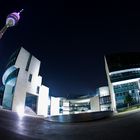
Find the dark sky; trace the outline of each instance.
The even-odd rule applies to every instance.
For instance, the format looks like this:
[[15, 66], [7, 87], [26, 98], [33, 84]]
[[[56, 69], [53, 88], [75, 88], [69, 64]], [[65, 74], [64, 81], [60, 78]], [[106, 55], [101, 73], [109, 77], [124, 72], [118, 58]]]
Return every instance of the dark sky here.
[[93, 1], [83, 0], [78, 1], [44, 0], [37, 1], [33, 0], [1, 0], [0, 3], [1, 6], [0, 11], [0, 29], [5, 23], [5, 19], [8, 14], [14, 11], [18, 11], [24, 7], [24, 11], [21, 15], [21, 18], [17, 26], [8, 29], [4, 36], [0, 41], [0, 58], [1, 62], [0, 67], [0, 77], [4, 72], [4, 68], [11, 53], [15, 51], [18, 47], [22, 46], [30, 52], [42, 62], [40, 74], [43, 76], [43, 83], [49, 86], [51, 94], [55, 96], [67, 96], [72, 97], [76, 95], [94, 94], [97, 87], [106, 85], [107, 83], [104, 67], [104, 55], [114, 52], [129, 51], [140, 51], [140, 11], [139, 4], [127, 1], [126, 3], [122, 3], [122, 1]]

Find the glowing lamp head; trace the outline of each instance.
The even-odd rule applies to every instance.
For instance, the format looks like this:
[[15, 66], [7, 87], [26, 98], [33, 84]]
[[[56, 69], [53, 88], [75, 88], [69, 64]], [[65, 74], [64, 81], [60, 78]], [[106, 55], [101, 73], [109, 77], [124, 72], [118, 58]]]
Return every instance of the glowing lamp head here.
[[14, 12], [8, 15], [6, 19], [6, 24], [0, 31], [0, 40], [5, 32], [6, 32], [7, 28], [14, 26], [17, 24], [20, 18], [20, 14], [23, 10], [24, 9], [20, 10], [17, 14], [17, 12]]
[[20, 18], [20, 14], [23, 10], [22, 8], [22, 10], [17, 13], [18, 12], [14, 12], [8, 15], [6, 21], [6, 23], [7, 27], [11, 27], [16, 25], [18, 22]]
[[10, 14], [7, 16], [6, 23], [6, 25], [9, 27], [15, 26], [18, 21], [19, 21], [20, 17], [19, 13], [14, 12]]

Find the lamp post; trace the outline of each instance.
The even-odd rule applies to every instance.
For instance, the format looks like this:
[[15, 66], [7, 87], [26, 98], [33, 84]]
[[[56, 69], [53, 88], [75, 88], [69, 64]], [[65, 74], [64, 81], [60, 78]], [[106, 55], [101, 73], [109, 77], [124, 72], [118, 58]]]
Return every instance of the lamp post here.
[[6, 19], [6, 23], [4, 27], [0, 30], [0, 39], [1, 39], [3, 35], [9, 27], [11, 27], [15, 26], [18, 22], [20, 18], [20, 14], [23, 10], [23, 9], [18, 12], [14, 12], [8, 15]]

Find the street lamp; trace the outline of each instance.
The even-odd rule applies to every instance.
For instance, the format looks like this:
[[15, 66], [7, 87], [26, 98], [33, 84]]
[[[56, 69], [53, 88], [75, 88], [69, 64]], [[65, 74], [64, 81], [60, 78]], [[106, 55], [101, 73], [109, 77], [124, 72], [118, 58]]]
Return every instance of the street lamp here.
[[6, 23], [4, 27], [0, 30], [0, 39], [1, 39], [3, 35], [9, 27], [15, 26], [18, 22], [20, 18], [20, 14], [23, 10], [24, 9], [20, 10], [17, 14], [17, 12], [14, 12], [8, 15], [6, 19]]

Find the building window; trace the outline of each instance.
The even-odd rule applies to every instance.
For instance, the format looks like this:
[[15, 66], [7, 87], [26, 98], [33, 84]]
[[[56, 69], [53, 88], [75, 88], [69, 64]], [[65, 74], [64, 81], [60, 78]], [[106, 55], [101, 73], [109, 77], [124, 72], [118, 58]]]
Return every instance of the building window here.
[[28, 80], [30, 83], [32, 80], [32, 74], [30, 74]]
[[30, 53], [27, 63], [26, 68], [25, 70], [28, 71], [29, 69], [30, 64], [32, 56]]
[[37, 89], [36, 93], [40, 94], [39, 93], [40, 87], [38, 86], [37, 85]]

